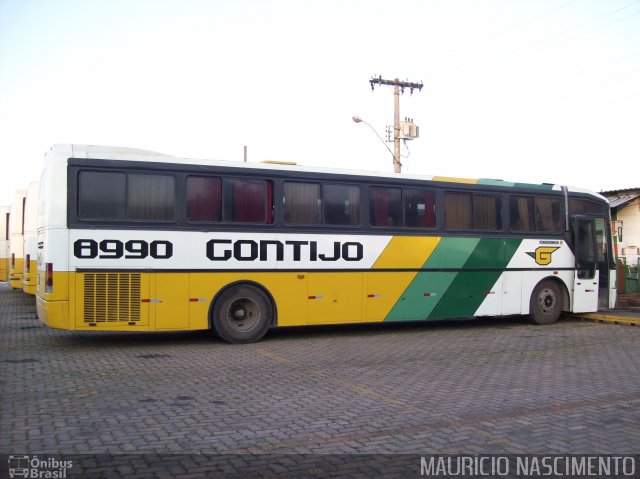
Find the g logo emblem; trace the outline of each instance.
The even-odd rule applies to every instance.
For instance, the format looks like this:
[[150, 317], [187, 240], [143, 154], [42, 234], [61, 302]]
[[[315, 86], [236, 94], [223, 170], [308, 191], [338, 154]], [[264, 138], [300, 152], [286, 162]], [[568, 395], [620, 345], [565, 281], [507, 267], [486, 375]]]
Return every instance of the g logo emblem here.
[[550, 264], [552, 260], [552, 253], [559, 249], [558, 247], [539, 246], [541, 247], [536, 248], [535, 252], [527, 252], [528, 255], [534, 258], [535, 262], [539, 265], [545, 266]]

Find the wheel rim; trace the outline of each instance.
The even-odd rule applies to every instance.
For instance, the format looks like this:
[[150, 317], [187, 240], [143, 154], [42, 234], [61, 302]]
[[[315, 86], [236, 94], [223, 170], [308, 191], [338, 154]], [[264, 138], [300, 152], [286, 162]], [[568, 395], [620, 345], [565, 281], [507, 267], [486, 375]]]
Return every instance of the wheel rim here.
[[227, 309], [226, 319], [228, 324], [234, 331], [244, 333], [252, 330], [260, 323], [261, 315], [261, 310], [258, 304], [250, 298], [246, 297], [241, 297], [233, 300], [233, 301]]
[[557, 302], [557, 298], [555, 292], [551, 289], [545, 287], [540, 293], [538, 297], [538, 304], [541, 311], [545, 314], [550, 314], [554, 313], [556, 308]]

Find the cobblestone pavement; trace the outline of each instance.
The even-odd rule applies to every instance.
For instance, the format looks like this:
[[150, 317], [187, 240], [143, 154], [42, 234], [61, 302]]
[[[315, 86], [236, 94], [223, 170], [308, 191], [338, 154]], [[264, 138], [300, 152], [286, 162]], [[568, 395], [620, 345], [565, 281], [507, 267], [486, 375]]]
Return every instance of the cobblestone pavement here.
[[474, 321], [288, 329], [271, 331], [260, 344], [229, 345], [204, 332], [138, 334], [132, 333], [57, 331], [43, 327], [36, 321], [34, 300], [0, 282], [0, 454], [137, 454], [139, 458], [151, 454], [300, 454], [421, 454], [592, 453], [631, 454], [640, 452], [640, 328], [569, 320], [550, 326], [535, 326], [522, 319], [493, 319]]

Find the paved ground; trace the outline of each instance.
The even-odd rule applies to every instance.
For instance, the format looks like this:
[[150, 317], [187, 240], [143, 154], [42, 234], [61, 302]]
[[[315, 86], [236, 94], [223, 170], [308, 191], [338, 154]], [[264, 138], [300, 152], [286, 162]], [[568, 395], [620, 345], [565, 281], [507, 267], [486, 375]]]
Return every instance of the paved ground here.
[[[140, 473], [147, 457], [160, 454], [224, 454], [231, 463], [243, 454], [305, 454], [313, 459], [315, 454], [423, 454], [591, 453], [632, 454], [640, 452], [640, 327], [567, 320], [552, 326], [534, 326], [521, 319], [319, 328], [297, 328], [270, 332], [260, 344], [228, 345], [203, 332], [147, 334], [55, 331], [38, 325], [33, 299], [0, 283], [0, 454], [90, 454], [109, 459], [124, 453], [136, 455], [123, 471]], [[164, 472], [198, 474], [197, 456], [173, 456], [174, 462], [160, 466]]]

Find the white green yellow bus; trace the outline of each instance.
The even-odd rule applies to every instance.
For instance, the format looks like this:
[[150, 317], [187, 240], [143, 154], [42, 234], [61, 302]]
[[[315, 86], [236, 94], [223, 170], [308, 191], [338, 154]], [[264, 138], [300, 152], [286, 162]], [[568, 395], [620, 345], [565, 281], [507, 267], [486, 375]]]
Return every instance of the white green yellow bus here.
[[24, 209], [26, 198], [26, 190], [20, 189], [15, 192], [11, 209], [10, 222], [10, 242], [9, 246], [10, 250], [9, 280], [10, 286], [14, 289], [22, 289], [24, 239], [23, 235], [24, 231]]
[[60, 145], [47, 152], [40, 190], [37, 310], [41, 323], [52, 327], [73, 330], [163, 331], [211, 329], [226, 341], [238, 343], [257, 341], [272, 327], [369, 322], [418, 321], [489, 316], [528, 315], [537, 324], [554, 323], [563, 312], [586, 312], [613, 305], [616, 294], [608, 202], [599, 194], [571, 187], [514, 183], [496, 180], [472, 180], [305, 168], [300, 166], [185, 160], [136, 150]]
[[10, 217], [10, 206], [0, 206], [0, 282], [8, 282], [10, 263], [9, 236], [10, 227], [9, 229]]
[[22, 288], [25, 293], [32, 295], [36, 295], [37, 271], [37, 221], [39, 182], [32, 182], [27, 189], [24, 212], [23, 259], [23, 265]]

